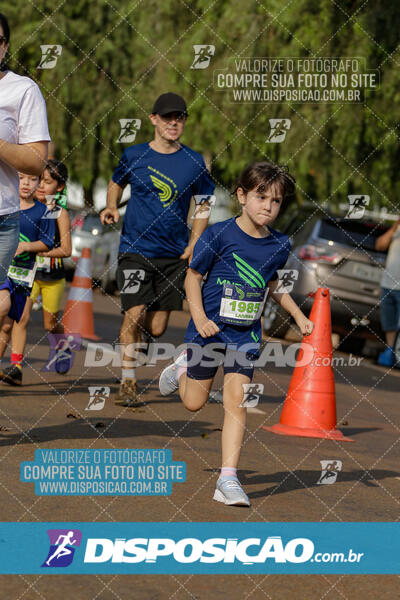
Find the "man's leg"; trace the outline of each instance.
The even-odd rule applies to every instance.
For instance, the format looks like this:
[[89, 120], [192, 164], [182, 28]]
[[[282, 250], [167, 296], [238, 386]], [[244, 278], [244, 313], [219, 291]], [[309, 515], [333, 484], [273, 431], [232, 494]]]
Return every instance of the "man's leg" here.
[[138, 362], [139, 352], [137, 344], [141, 344], [141, 333], [146, 312], [146, 305], [137, 305], [125, 311], [123, 320], [120, 331], [120, 345], [122, 361], [122, 373], [121, 382], [117, 399], [127, 405], [132, 405], [136, 400], [136, 369]]
[[144, 322], [144, 327], [147, 333], [156, 338], [161, 336], [165, 331], [167, 327], [171, 311], [167, 310], [161, 310], [157, 311], [147, 311]]

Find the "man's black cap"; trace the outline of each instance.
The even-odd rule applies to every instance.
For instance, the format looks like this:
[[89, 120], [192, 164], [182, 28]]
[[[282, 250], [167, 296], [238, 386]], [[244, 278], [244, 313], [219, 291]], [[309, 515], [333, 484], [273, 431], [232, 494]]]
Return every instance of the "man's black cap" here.
[[159, 114], [161, 117], [169, 113], [175, 112], [184, 113], [187, 117], [187, 107], [184, 99], [180, 96], [173, 93], [170, 92], [160, 95], [155, 102], [153, 107], [152, 114]]

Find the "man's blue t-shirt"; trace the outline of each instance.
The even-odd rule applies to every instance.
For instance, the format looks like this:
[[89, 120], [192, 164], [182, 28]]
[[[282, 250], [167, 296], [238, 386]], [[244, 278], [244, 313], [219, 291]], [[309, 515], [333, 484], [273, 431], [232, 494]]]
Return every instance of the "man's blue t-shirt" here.
[[220, 307], [224, 284], [233, 284], [242, 289], [265, 290], [269, 281], [277, 279], [277, 270], [283, 268], [288, 258], [291, 246], [287, 236], [269, 227], [270, 235], [263, 238], [256, 238], [245, 233], [236, 222], [236, 217], [213, 225], [204, 231], [194, 248], [193, 258], [189, 266], [196, 271], [207, 276], [202, 289], [203, 306], [207, 317], [216, 323], [221, 331], [213, 337], [202, 338], [196, 329], [193, 320], [189, 322], [185, 336], [185, 343], [195, 343], [203, 346], [215, 342], [240, 345], [250, 343], [257, 345], [261, 340], [261, 321], [259, 317], [252, 325], [246, 326], [229, 324], [221, 320]]
[[132, 146], [124, 150], [118, 166], [111, 179], [121, 187], [131, 184], [131, 196], [127, 206], [122, 229], [119, 249], [120, 253], [139, 253], [146, 257], [179, 257], [188, 243], [188, 234], [187, 219], [191, 197], [195, 195], [213, 195], [215, 187], [211, 180], [201, 155], [183, 144], [178, 151], [171, 154], [160, 153], [153, 150], [147, 142]]
[[[30, 242], [41, 241], [50, 249], [54, 247], [55, 227], [55, 219], [51, 218], [43, 217], [45, 213], [49, 214], [48, 210], [45, 204], [41, 203], [40, 201], [34, 200], [34, 204], [31, 208], [20, 211], [20, 231], [19, 242]], [[35, 265], [36, 254], [32, 252], [24, 252], [13, 259], [13, 264], [30, 269]]]

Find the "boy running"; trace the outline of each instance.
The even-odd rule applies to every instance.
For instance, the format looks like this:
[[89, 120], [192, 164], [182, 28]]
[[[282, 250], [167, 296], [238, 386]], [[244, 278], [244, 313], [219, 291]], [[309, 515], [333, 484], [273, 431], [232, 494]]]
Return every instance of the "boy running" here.
[[[14, 321], [18, 322], [22, 317], [27, 299], [31, 292], [36, 270], [36, 265], [35, 261], [37, 252], [46, 252], [53, 247], [55, 230], [54, 219], [42, 218], [47, 209], [45, 205], [33, 198], [40, 179], [36, 176], [19, 173], [20, 185], [19, 189], [20, 201], [20, 239], [13, 262], [9, 269], [7, 278], [4, 284], [0, 286], [0, 325], [1, 329], [0, 344], [0, 358], [4, 354], [10, 332]], [[23, 356], [12, 347], [11, 360], [11, 368], [18, 372], [13, 374], [13, 381], [15, 385], [20, 385], [22, 379], [21, 366]], [[0, 371], [0, 378], [8, 382], [8, 369], [3, 372]]]
[[[199, 411], [207, 401], [218, 366], [222, 361], [224, 368], [224, 385], [223, 392], [224, 420], [222, 434], [222, 467], [213, 498], [228, 505], [251, 505], [237, 478], [237, 470], [246, 422], [246, 408], [242, 406], [244, 385], [251, 382], [261, 339], [261, 317], [267, 292], [294, 318], [303, 335], [311, 333], [313, 325], [287, 293], [277, 293], [278, 278], [277, 271], [285, 266], [290, 250], [290, 243], [287, 236], [273, 229], [271, 225], [277, 217], [284, 198], [294, 192], [295, 181], [284, 168], [267, 162], [252, 164], [243, 172], [236, 188], [237, 198], [242, 207], [242, 215], [210, 226], [202, 235], [195, 246], [185, 283], [186, 292], [191, 314], [185, 337], [188, 348], [175, 361], [161, 373], [159, 384], [161, 395], [167, 395], [179, 388], [180, 397], [188, 411]], [[211, 343], [218, 343], [224, 348], [218, 362], [209, 352]]]
[[[60, 311], [66, 279], [63, 262], [63, 258], [71, 255], [71, 246], [70, 219], [67, 209], [66, 186], [68, 175], [67, 167], [61, 162], [54, 160], [49, 160], [41, 177], [39, 186], [35, 192], [35, 197], [48, 209], [43, 220], [52, 220], [55, 228], [54, 249], [38, 252], [36, 258], [37, 270], [30, 297], [26, 300], [24, 312], [20, 320], [14, 323], [12, 330], [12, 346], [15, 355], [21, 358], [24, 354], [27, 335], [27, 329], [30, 319], [33, 305], [40, 293], [43, 300], [42, 306], [44, 327], [49, 333], [58, 334], [63, 334], [64, 330], [61, 320]], [[12, 361], [12, 365], [3, 371], [3, 380], [10, 385], [22, 385], [22, 373], [21, 362], [16, 366]], [[69, 349], [70, 358], [64, 357], [61, 373], [67, 372], [71, 366], [72, 354]], [[3, 343], [0, 342], [0, 355], [4, 354], [6, 333], [3, 328]]]

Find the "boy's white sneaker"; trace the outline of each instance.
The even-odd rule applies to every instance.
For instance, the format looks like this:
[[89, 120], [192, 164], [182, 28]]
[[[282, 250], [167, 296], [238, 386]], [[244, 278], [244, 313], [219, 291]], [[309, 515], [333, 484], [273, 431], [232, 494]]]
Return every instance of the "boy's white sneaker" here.
[[222, 480], [217, 482], [216, 489], [213, 498], [215, 500], [223, 503], [227, 505], [240, 506], [250, 506], [250, 501], [237, 479], [230, 479], [226, 480]]
[[185, 366], [187, 358], [187, 351], [183, 350], [181, 354], [177, 358], [174, 362], [163, 370], [159, 378], [159, 388], [161, 395], [166, 396], [172, 393], [178, 389], [179, 385], [177, 373], [178, 367]]

